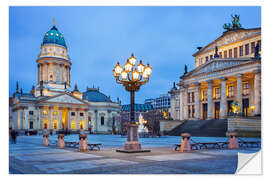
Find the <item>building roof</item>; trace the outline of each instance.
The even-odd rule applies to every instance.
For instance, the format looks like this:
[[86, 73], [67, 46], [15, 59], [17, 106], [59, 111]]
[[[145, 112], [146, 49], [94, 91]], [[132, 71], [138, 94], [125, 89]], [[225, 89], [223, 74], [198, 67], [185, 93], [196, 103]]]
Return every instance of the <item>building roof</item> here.
[[99, 89], [95, 88], [88, 88], [86, 92], [83, 92], [83, 100], [86, 100], [92, 102], [112, 102], [109, 97], [108, 97], [104, 94], [99, 91]]
[[[146, 111], [153, 110], [153, 106], [150, 104], [135, 104], [134, 107], [135, 111], [138, 112], [142, 112]], [[126, 105], [122, 105], [121, 110], [122, 111], [130, 111], [130, 104]]]
[[55, 25], [44, 35], [44, 36], [43, 40], [42, 45], [47, 44], [55, 44], [63, 46], [66, 48], [67, 48], [63, 35], [59, 32]]

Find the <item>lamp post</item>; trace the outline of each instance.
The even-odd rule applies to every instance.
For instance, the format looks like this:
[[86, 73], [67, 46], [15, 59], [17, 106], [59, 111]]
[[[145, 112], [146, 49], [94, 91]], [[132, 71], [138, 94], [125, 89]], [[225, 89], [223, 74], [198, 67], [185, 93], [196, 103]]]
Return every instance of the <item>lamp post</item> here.
[[130, 57], [122, 69], [118, 61], [117, 65], [114, 67], [113, 71], [115, 79], [116, 77], [116, 82], [123, 85], [124, 86], [126, 90], [130, 92], [130, 121], [128, 125], [128, 128], [127, 141], [125, 145], [124, 150], [129, 151], [136, 151], [141, 150], [141, 144], [139, 143], [138, 136], [137, 132], [138, 126], [135, 121], [135, 112], [134, 108], [135, 100], [135, 92], [139, 90], [141, 86], [149, 81], [149, 78], [152, 72], [152, 68], [151, 68], [148, 63], [146, 67], [143, 64], [141, 60], [137, 66], [138, 67], [135, 66], [136, 62], [136, 59], [132, 53]]

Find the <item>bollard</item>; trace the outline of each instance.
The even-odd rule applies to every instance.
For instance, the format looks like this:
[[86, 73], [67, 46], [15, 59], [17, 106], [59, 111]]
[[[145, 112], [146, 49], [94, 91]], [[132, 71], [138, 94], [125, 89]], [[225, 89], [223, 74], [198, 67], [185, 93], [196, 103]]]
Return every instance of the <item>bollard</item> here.
[[43, 146], [49, 146], [49, 135], [48, 134], [44, 134], [43, 137]]
[[80, 134], [79, 137], [79, 141], [80, 139], [79, 144], [79, 151], [83, 152], [88, 151], [87, 136], [86, 134]]
[[191, 150], [190, 139], [191, 135], [188, 133], [182, 133], [181, 135], [182, 139], [181, 137], [181, 143], [180, 152], [190, 152]]
[[59, 134], [58, 137], [58, 143], [57, 144], [58, 148], [65, 148], [64, 135], [65, 134]]
[[239, 146], [237, 134], [236, 132], [229, 132], [228, 131], [227, 136], [229, 136], [229, 142], [228, 149], [239, 149]]

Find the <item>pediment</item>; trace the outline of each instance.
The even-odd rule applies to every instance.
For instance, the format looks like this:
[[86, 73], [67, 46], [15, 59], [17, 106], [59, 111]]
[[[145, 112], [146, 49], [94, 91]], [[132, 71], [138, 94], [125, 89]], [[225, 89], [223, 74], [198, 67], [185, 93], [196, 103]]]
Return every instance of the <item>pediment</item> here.
[[56, 95], [58, 96], [51, 97], [43, 101], [45, 103], [60, 103], [75, 104], [87, 105], [87, 103], [82, 100], [80, 100], [77, 98], [73, 96], [66, 94], [62, 94], [60, 95]]
[[229, 60], [219, 59], [215, 59], [203, 65], [198, 67], [184, 76], [193, 76], [201, 74], [206, 73], [212, 72], [235, 66], [242, 64], [243, 64], [250, 61], [251, 60], [239, 60], [241, 59], [235, 60]]
[[237, 42], [238, 41], [246, 39], [257, 35], [261, 34], [261, 28], [255, 28], [253, 29], [243, 29], [236, 31], [232, 31], [226, 32], [221, 36], [214, 41], [205, 46], [204, 48], [199, 51], [197, 51], [194, 55], [198, 54], [199, 53], [206, 52], [210, 50], [215, 49], [216, 46], [220, 47]]

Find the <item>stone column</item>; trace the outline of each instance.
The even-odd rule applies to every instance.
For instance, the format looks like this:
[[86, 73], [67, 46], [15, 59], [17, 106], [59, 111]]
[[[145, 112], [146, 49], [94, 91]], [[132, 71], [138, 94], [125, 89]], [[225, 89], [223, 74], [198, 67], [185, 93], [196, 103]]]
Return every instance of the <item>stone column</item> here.
[[200, 112], [199, 114], [200, 110], [200, 103], [199, 88], [200, 84], [199, 83], [195, 83], [195, 117], [196, 119], [200, 119]]
[[63, 64], [59, 64], [60, 68], [60, 79], [59, 79], [61, 83], [64, 83], [63, 78]]
[[97, 115], [98, 111], [97, 110], [93, 111], [95, 112], [95, 133], [97, 133], [98, 129], [98, 119]]
[[261, 102], [260, 98], [261, 100], [260, 93], [261, 87], [260, 82], [261, 84], [260, 79], [260, 70], [256, 70], [255, 72], [254, 70], [254, 105], [255, 109], [254, 110], [254, 114], [257, 115], [261, 114]]
[[44, 72], [43, 64], [40, 64], [40, 69], [41, 73], [40, 71], [41, 75], [40, 81], [43, 80], [44, 82], [44, 74], [43, 70]]
[[184, 115], [183, 111], [184, 113], [183, 108], [183, 92], [181, 88], [179, 91], [180, 92], [180, 96], [179, 109], [180, 117], [179, 118], [180, 120], [184, 120], [184, 118], [183, 113]]
[[212, 115], [213, 117], [212, 112], [213, 107], [212, 102], [212, 95], [213, 97], [212, 92], [212, 80], [209, 80], [207, 81], [208, 85], [208, 102], [207, 106], [208, 105], [207, 109], [208, 113], [207, 111], [208, 115], [207, 113], [207, 119], [209, 120], [213, 118]]
[[40, 64], [38, 64], [38, 85], [40, 82], [40, 72], [41, 74], [40, 68]]
[[46, 82], [50, 81], [49, 80], [49, 63], [46, 63], [46, 67], [47, 65], [46, 70]]
[[238, 103], [240, 110], [241, 113], [242, 111], [242, 74], [238, 74], [237, 77], [237, 88], [236, 99]]
[[220, 104], [221, 110], [220, 108], [221, 114], [221, 119], [225, 119], [226, 118], [227, 106], [226, 107], [227, 102], [226, 87], [226, 82], [227, 78], [223, 77], [221, 79], [221, 100]]
[[71, 108], [68, 108], [68, 114], [67, 112], [68, 115], [67, 120], [66, 124], [67, 122], [67, 126], [70, 131], [71, 127], [71, 119], [70, 118]]
[[184, 104], [182, 104], [183, 108], [183, 117], [184, 121], [186, 119], [188, 119], [188, 104], [187, 106], [188, 102], [188, 85], [184, 85], [186, 86], [183, 86], [183, 97], [182, 95], [183, 99], [182, 103]]
[[58, 129], [61, 129], [65, 127], [62, 127], [62, 111], [63, 107], [59, 107], [59, 124]]

